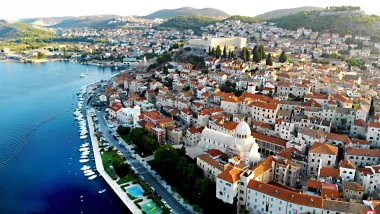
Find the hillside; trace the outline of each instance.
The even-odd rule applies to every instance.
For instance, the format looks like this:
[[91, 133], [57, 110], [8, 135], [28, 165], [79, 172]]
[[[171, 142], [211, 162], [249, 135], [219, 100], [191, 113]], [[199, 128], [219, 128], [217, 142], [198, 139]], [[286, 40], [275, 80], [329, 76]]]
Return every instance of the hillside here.
[[117, 16], [115, 15], [95, 15], [93, 16], [89, 16], [73, 17], [63, 20], [59, 23], [58, 23], [49, 27], [56, 28], [78, 28], [87, 27], [92, 28], [97, 27], [101, 27], [110, 21], [114, 20]]
[[238, 15], [235, 15], [231, 16], [224, 20], [239, 20], [244, 23], [250, 23], [248, 24], [256, 23], [262, 21], [262, 19], [256, 17], [242, 16]]
[[146, 16], [142, 16], [138, 18], [149, 19], [156, 19], [154, 18], [168, 19], [172, 18], [176, 16], [190, 16], [195, 15], [200, 16], [215, 17], [219, 17], [223, 18], [224, 17], [228, 17], [229, 15], [223, 11], [217, 9], [211, 8], [206, 8], [200, 9], [189, 7], [181, 7], [183, 8], [173, 9], [166, 9], [160, 10]]
[[4, 21], [0, 21], [0, 37], [4, 38], [15, 39], [23, 40], [28, 39], [36, 41], [37, 40], [42, 40], [49, 39], [53, 37], [54, 37], [54, 33], [50, 31], [33, 27], [33, 26], [23, 23], [18, 22], [14, 23], [8, 23]]
[[37, 18], [25, 19], [21, 19], [20, 22], [30, 24], [36, 26], [46, 27], [58, 24], [66, 20], [72, 19], [75, 17], [71, 17], [67, 16], [69, 17], [45, 17]]
[[292, 8], [286, 9], [280, 9], [272, 11], [258, 15], [255, 17], [262, 19], [273, 19], [278, 18], [289, 15], [299, 13], [297, 12], [305, 11], [322, 10], [325, 8], [317, 7], [305, 6], [303, 7]]
[[269, 20], [275, 22], [277, 26], [286, 29], [293, 30], [297, 30], [297, 28], [302, 27], [308, 28], [314, 31], [322, 32], [327, 31], [334, 33], [338, 33], [342, 35], [347, 33], [356, 35], [361, 34], [361, 35], [374, 36], [380, 32], [380, 17], [375, 15], [366, 15], [358, 11], [351, 12], [347, 11], [343, 13], [342, 11], [338, 12], [334, 10], [326, 10], [322, 11], [307, 11], [301, 12], [276, 19]]
[[160, 27], [164, 27], [175, 28], [182, 30], [187, 29], [192, 29], [195, 33], [199, 33], [201, 27], [216, 23], [217, 22], [221, 20], [219, 19], [210, 17], [191, 15], [193, 16], [177, 16], [170, 19], [160, 25]]

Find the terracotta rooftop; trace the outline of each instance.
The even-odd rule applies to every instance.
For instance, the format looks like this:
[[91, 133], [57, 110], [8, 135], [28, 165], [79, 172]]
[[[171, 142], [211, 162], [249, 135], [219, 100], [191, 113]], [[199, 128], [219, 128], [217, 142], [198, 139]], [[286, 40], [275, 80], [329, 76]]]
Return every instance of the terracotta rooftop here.
[[217, 149], [210, 149], [212, 150], [208, 150], [204, 152], [208, 154], [212, 157], [215, 157], [220, 156], [224, 158], [225, 157], [227, 157], [227, 154], [224, 153]]
[[234, 167], [229, 167], [229, 168], [222, 172], [218, 177], [218, 178], [228, 182], [231, 183], [235, 183], [239, 181], [240, 180], [240, 176], [244, 171], [241, 169]]
[[274, 156], [268, 156], [267, 158], [263, 160], [251, 169], [251, 170], [254, 174], [254, 178], [256, 178], [262, 175], [263, 173], [272, 168], [272, 162], [276, 160], [272, 157]]
[[363, 120], [359, 119], [360, 120], [355, 120], [354, 123], [355, 127], [356, 126], [366, 127], [366, 124]]
[[356, 169], [356, 166], [349, 160], [343, 160], [342, 162], [341, 160], [340, 167], [344, 168], [355, 169]]
[[348, 182], [344, 181], [343, 185], [343, 189], [347, 189], [357, 191], [364, 191], [364, 189], [359, 183], [355, 182]]
[[323, 144], [318, 142], [314, 142], [313, 146], [311, 147], [309, 152], [312, 153], [317, 153], [324, 154], [335, 155], [335, 157], [338, 153], [338, 147], [333, 146], [328, 144]]
[[369, 174], [372, 174], [373, 173], [371, 169], [369, 168], [357, 168], [357, 172], [358, 171], [364, 175], [365, 176]]
[[373, 128], [371, 127], [376, 128], [380, 128], [380, 123], [376, 122], [372, 122], [367, 126], [369, 127]]
[[318, 190], [322, 188], [322, 182], [319, 181], [311, 178], [306, 182], [305, 187], [307, 188], [305, 189], [314, 188]]
[[338, 169], [325, 167], [321, 166], [323, 167], [320, 170], [320, 177], [324, 178], [329, 177], [331, 177], [336, 179], [340, 174], [340, 170]]
[[252, 132], [251, 135], [252, 135], [254, 139], [255, 138], [259, 140], [274, 144], [280, 145], [281, 146], [286, 147], [286, 143], [287, 141], [280, 138], [277, 138], [261, 134], [256, 132]]
[[276, 110], [278, 108], [278, 104], [272, 103], [267, 103], [260, 101], [258, 101], [254, 103], [253, 106], [255, 107], [262, 108], [270, 110]]
[[225, 170], [224, 169], [224, 164], [223, 164], [218, 161], [214, 159], [208, 154], [202, 154], [197, 157], [198, 158], [203, 161], [216, 168], [221, 171]]
[[275, 186], [258, 181], [251, 179], [248, 185], [248, 188], [253, 190], [285, 201], [296, 204], [304, 206], [319, 208], [322, 209], [323, 205], [322, 197], [316, 196], [307, 195], [299, 193], [297, 193]]
[[380, 150], [369, 149], [365, 149], [349, 147], [350, 148], [346, 148], [346, 151], [345, 151], [347, 155], [360, 156], [378, 157], [380, 156]]

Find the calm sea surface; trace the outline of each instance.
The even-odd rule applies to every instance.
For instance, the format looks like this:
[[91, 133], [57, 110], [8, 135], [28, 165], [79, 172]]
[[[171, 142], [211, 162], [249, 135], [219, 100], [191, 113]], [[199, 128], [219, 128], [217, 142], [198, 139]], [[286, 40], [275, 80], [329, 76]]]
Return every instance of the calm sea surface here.
[[[82, 214], [91, 213], [120, 214], [129, 212], [116, 195], [108, 186], [101, 177], [91, 181], [84, 177], [80, 168], [78, 148], [83, 141], [79, 141], [78, 124], [73, 119], [73, 112], [78, 101], [75, 94], [83, 85], [109, 78], [118, 71], [112, 71], [108, 68], [99, 68], [95, 66], [87, 66], [74, 64], [67, 62], [54, 62], [43, 64], [0, 63], [0, 200], [0, 214]], [[86, 73], [87, 69], [90, 74], [83, 78], [79, 78], [81, 73]], [[108, 190], [104, 193], [98, 195], [98, 191], [105, 188]]]

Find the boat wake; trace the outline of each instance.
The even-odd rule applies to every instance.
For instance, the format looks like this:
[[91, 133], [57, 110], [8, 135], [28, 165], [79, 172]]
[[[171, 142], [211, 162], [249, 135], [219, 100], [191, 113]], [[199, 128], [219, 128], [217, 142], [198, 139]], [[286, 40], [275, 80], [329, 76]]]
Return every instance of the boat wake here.
[[[15, 129], [10, 131], [8, 134], [14, 132], [14, 134], [11, 134], [12, 141], [11, 139], [9, 144], [8, 142], [7, 144], [2, 146], [1, 151], [11, 151], [11, 153], [7, 155], [5, 156], [7, 157], [0, 157], [0, 170], [10, 161], [25, 147], [28, 142], [28, 137], [41, 126], [44, 124], [49, 122], [55, 119], [56, 118], [55, 116], [51, 118], [41, 122], [34, 127], [29, 130], [28, 132], [24, 133], [23, 134], [21, 130], [17, 130]], [[16, 149], [12, 151], [13, 147], [17, 145]], [[10, 139], [5, 139], [5, 141], [6, 141]], [[1, 141], [3, 140], [2, 138]]]

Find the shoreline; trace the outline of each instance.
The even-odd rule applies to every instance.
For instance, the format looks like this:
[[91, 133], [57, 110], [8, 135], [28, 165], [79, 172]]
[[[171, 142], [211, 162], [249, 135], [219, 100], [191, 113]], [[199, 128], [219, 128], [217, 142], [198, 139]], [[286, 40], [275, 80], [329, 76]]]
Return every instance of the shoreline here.
[[138, 213], [142, 213], [142, 212], [127, 195], [117, 183], [108, 175], [104, 169], [104, 167], [102, 161], [99, 147], [98, 142], [95, 135], [94, 134], [94, 128], [93, 121], [88, 111], [88, 109], [86, 112], [87, 116], [87, 120], [89, 128], [89, 132], [91, 140], [92, 147], [95, 159], [95, 165], [98, 172], [101, 176], [117, 195], [120, 199], [132, 213], [136, 214]]

